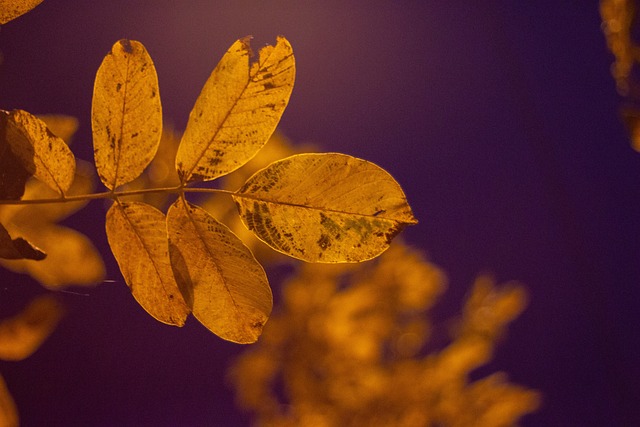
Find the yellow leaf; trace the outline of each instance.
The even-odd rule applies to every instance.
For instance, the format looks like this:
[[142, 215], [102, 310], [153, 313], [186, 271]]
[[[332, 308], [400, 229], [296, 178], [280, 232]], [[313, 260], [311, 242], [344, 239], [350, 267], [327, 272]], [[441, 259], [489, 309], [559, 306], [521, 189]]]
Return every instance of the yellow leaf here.
[[20, 313], [14, 317], [0, 321], [0, 360], [15, 361], [24, 359], [32, 354], [52, 332], [55, 328], [62, 315], [63, 310], [58, 301], [50, 296], [40, 296], [35, 299]]
[[2, 120], [6, 131], [5, 138], [13, 153], [20, 161], [25, 169], [37, 178], [59, 193], [64, 194], [72, 184], [75, 174], [75, 158], [65, 142], [60, 138], [51, 133], [43, 121], [23, 110], [14, 110], [10, 112], [3, 111], [0, 115], [4, 116]]
[[41, 260], [45, 258], [46, 254], [26, 240], [20, 237], [12, 239], [10, 235], [4, 226], [0, 223], [0, 258], [5, 259], [22, 259]]
[[40, 4], [44, 0], [0, 0], [0, 26], [28, 12]]
[[183, 326], [190, 311], [174, 278], [169, 258], [165, 214], [150, 205], [139, 202], [117, 202], [112, 205], [106, 215], [106, 229], [109, 244], [127, 284], [136, 300], [150, 315], [161, 322], [172, 325]]
[[19, 418], [16, 405], [1, 375], [0, 377], [0, 426], [5, 427], [19, 427]]
[[265, 272], [246, 246], [225, 226], [209, 215], [206, 211], [179, 198], [169, 209], [167, 216], [167, 228], [169, 236], [171, 261], [176, 279], [184, 284], [182, 289], [190, 289], [186, 299], [191, 304], [193, 314], [204, 326], [223, 339], [238, 343], [251, 343], [257, 340], [272, 309], [272, 295]]
[[176, 159], [176, 168], [183, 182], [211, 180], [237, 169], [253, 157], [267, 141], [275, 129], [287, 104], [293, 87], [295, 75], [295, 64], [291, 46], [285, 38], [278, 36], [276, 46], [266, 46], [260, 52], [258, 61], [250, 65], [249, 61], [251, 54], [248, 38], [236, 41], [225, 54], [208, 79], [190, 114], [188, 123], [179, 147]]
[[94, 144], [94, 156], [97, 170], [101, 180], [107, 188], [112, 189], [131, 181], [140, 175], [153, 158], [158, 147], [162, 131], [162, 116], [157, 77], [154, 65], [144, 46], [139, 42], [122, 39], [114, 44], [110, 53], [106, 55], [96, 75], [92, 105], [92, 124]]
[[262, 240], [274, 249], [296, 258], [311, 262], [357, 262], [374, 258], [387, 249], [392, 239], [406, 226], [417, 222], [398, 183], [384, 170], [372, 163], [342, 154], [327, 153], [295, 155], [274, 163], [253, 175], [233, 196], [244, 224]]

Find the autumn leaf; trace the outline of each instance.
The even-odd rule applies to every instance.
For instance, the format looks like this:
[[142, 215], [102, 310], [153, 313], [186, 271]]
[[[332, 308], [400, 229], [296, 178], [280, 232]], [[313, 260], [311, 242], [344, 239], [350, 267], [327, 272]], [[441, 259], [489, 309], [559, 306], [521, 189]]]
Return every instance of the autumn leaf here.
[[167, 216], [167, 226], [171, 260], [177, 281], [183, 283], [182, 287], [190, 290], [185, 298], [192, 307], [193, 314], [204, 326], [223, 339], [238, 343], [251, 343], [257, 340], [272, 309], [272, 295], [265, 272], [246, 246], [225, 226], [217, 221], [201, 208], [179, 199], [169, 209]]
[[75, 174], [75, 158], [65, 142], [60, 138], [51, 133], [43, 121], [23, 110], [14, 110], [10, 112], [0, 111], [1, 121], [4, 137], [13, 154], [20, 162], [23, 168], [36, 178], [45, 183], [60, 194], [64, 194], [72, 184]]
[[291, 44], [283, 37], [277, 37], [276, 47], [266, 46], [261, 50], [257, 61], [250, 65], [251, 51], [248, 38], [236, 41], [225, 54], [208, 79], [190, 114], [188, 123], [179, 147], [176, 159], [176, 168], [183, 182], [211, 180], [237, 169], [254, 156], [267, 141], [275, 129], [287, 104], [293, 87], [295, 75], [295, 64]]
[[7, 259], [22, 259], [41, 260], [45, 258], [46, 254], [23, 238], [18, 237], [12, 239], [5, 227], [0, 223], [0, 258]]
[[99, 177], [105, 186], [112, 190], [121, 185], [130, 182], [141, 174], [154, 157], [159, 143], [162, 131], [162, 116], [157, 77], [154, 65], [144, 46], [140, 42], [123, 39], [114, 44], [110, 53], [106, 55], [98, 70], [95, 81], [92, 105], [92, 123], [94, 146], [94, 157]]
[[0, 200], [18, 200], [23, 196], [26, 182], [32, 175], [28, 169], [34, 170], [32, 165], [28, 168], [24, 166], [21, 161], [13, 152], [7, 140], [8, 134], [8, 115], [0, 112]]
[[0, 26], [28, 12], [40, 4], [44, 0], [0, 0]]
[[185, 302], [174, 278], [169, 257], [165, 216], [162, 212], [147, 204], [139, 202], [117, 202], [112, 205], [106, 215], [106, 230], [109, 243], [127, 284], [136, 300], [152, 317], [164, 323], [179, 326], [183, 326], [190, 311]]
[[415, 219], [400, 186], [387, 172], [372, 163], [342, 154], [326, 153], [295, 155], [274, 163], [253, 175], [233, 196], [244, 224], [273, 249], [309, 262], [357, 262], [367, 260], [377, 256], [387, 249], [391, 241], [406, 225], [415, 224]]

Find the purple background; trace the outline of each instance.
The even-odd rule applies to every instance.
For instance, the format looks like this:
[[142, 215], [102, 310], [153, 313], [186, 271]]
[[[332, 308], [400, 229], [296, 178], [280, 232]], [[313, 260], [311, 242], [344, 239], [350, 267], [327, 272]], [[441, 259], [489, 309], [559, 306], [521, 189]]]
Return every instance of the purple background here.
[[[76, 156], [91, 160], [90, 104], [95, 71], [115, 40], [127, 38], [143, 41], [157, 66], [165, 118], [182, 130], [201, 87], [220, 57], [235, 39], [253, 33], [256, 48], [284, 34], [294, 46], [298, 70], [295, 91], [279, 128], [295, 142], [315, 142], [325, 151], [343, 152], [373, 161], [388, 170], [403, 186], [420, 224], [404, 232], [406, 240], [423, 248], [449, 275], [449, 288], [434, 312], [442, 320], [456, 313], [476, 274], [491, 271], [501, 281], [515, 279], [525, 282], [531, 293], [530, 307], [512, 326], [489, 371], [507, 370], [512, 381], [543, 391], [545, 400], [539, 412], [524, 419], [523, 425], [640, 425], [638, 308], [640, 304], [640, 155], [632, 150], [617, 112], [621, 103], [609, 72], [612, 57], [606, 49], [596, 2], [430, 1], [426, 2], [338, 1], [292, 2], [125, 0], [97, 1], [45, 0], [38, 8], [1, 28], [0, 109], [22, 108], [33, 113], [62, 113], [78, 116], [81, 126], [73, 147]], [[79, 291], [89, 296], [63, 294], [70, 311], [56, 332], [33, 357], [18, 363], [0, 363], [0, 370], [18, 403], [24, 425], [247, 425], [250, 418], [233, 407], [233, 394], [224, 380], [224, 369], [243, 347], [221, 341], [191, 319], [183, 330], [162, 325], [144, 313], [130, 295], [107, 249], [102, 220], [104, 205], [95, 202], [66, 223], [90, 235], [105, 255], [110, 283]], [[42, 289], [29, 278], [1, 270], [0, 275], [0, 315], [12, 314]], [[274, 289], [280, 278], [271, 276]]]

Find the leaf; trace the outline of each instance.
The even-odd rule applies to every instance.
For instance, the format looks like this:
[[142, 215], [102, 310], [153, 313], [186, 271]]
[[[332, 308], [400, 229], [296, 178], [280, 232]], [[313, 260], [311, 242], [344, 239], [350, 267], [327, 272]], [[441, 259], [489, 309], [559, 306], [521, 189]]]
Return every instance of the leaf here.
[[6, 115], [0, 112], [0, 200], [20, 200], [24, 194], [26, 181], [32, 174], [23, 166], [21, 162], [13, 153], [6, 139]]
[[0, 223], [0, 258], [7, 259], [22, 259], [41, 260], [45, 258], [46, 254], [23, 238], [18, 238], [12, 239], [10, 235], [4, 226]]
[[192, 307], [193, 314], [204, 326], [223, 339], [238, 343], [251, 343], [257, 340], [272, 309], [272, 295], [265, 272], [246, 246], [225, 226], [217, 221], [202, 209], [179, 198], [169, 209], [167, 217], [170, 256], [176, 279], [184, 284], [181, 288], [190, 290], [185, 298]]
[[154, 207], [140, 202], [125, 203], [117, 202], [112, 205], [106, 215], [106, 229], [109, 244], [125, 279], [136, 301], [153, 317], [161, 322], [172, 325], [183, 326], [190, 311], [185, 302], [174, 278], [169, 257], [165, 215]]
[[274, 163], [253, 175], [233, 196], [244, 224], [273, 249], [309, 262], [359, 262], [373, 258], [386, 250], [393, 238], [406, 226], [417, 222], [398, 183], [384, 170], [372, 163], [342, 154], [326, 153], [295, 155]]
[[278, 36], [276, 46], [266, 46], [260, 52], [258, 61], [250, 65], [251, 51], [248, 38], [236, 41], [225, 54], [206, 82], [190, 114], [188, 123], [179, 147], [176, 159], [176, 168], [183, 182], [211, 180], [237, 169], [253, 157], [267, 141], [275, 129], [289, 100], [295, 77], [295, 63], [291, 46], [285, 38]]
[[62, 316], [63, 310], [59, 302], [53, 297], [44, 295], [36, 298], [20, 313], [14, 317], [0, 321], [0, 360], [15, 361], [22, 360], [34, 353], [55, 328]]
[[64, 141], [50, 132], [43, 121], [23, 110], [14, 110], [10, 112], [0, 111], [3, 134], [6, 143], [15, 157], [26, 171], [40, 180], [59, 193], [64, 194], [72, 184], [75, 173], [75, 158]]
[[0, 0], [0, 26], [28, 12], [40, 4], [44, 0]]
[[154, 65], [144, 46], [140, 42], [123, 39], [114, 44], [110, 53], [106, 55], [98, 70], [95, 81], [92, 105], [92, 123], [94, 146], [94, 156], [97, 170], [101, 180], [106, 187], [112, 190], [131, 181], [140, 175], [153, 158], [158, 147], [162, 131], [162, 116], [157, 77]]
[[19, 418], [16, 405], [1, 375], [0, 377], [0, 426], [5, 427], [19, 427]]

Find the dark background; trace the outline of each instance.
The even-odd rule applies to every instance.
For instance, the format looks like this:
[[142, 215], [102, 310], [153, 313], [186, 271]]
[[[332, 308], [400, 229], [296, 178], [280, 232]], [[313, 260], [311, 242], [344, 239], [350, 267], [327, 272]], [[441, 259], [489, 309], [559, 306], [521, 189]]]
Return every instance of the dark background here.
[[[517, 279], [526, 284], [532, 297], [528, 309], [512, 326], [489, 370], [506, 370], [513, 381], [544, 392], [543, 408], [524, 419], [523, 425], [640, 426], [640, 339], [637, 310], [640, 305], [640, 155], [632, 150], [618, 113], [621, 102], [609, 72], [612, 59], [601, 31], [597, 2], [345, 1], [292, 2], [124, 0], [100, 1], [46, 0], [33, 11], [1, 27], [0, 109], [22, 108], [33, 113], [63, 113], [78, 117], [81, 125], [72, 149], [79, 158], [91, 160], [90, 104], [95, 71], [113, 43], [123, 37], [142, 41], [155, 61], [166, 120], [183, 130], [192, 105], [215, 64], [235, 39], [252, 33], [256, 49], [284, 34], [294, 46], [298, 67], [295, 89], [279, 128], [295, 142], [315, 142], [325, 151], [343, 152], [372, 161], [387, 169], [403, 186], [420, 224], [405, 231], [404, 239], [426, 250], [432, 260], [449, 274], [449, 287], [434, 313], [444, 319], [456, 313], [478, 272], [492, 272], [499, 281]], [[70, 311], [53, 336], [29, 359], [16, 363], [0, 363], [0, 370], [17, 402], [24, 425], [247, 425], [250, 419], [234, 407], [233, 395], [224, 378], [225, 368], [244, 347], [221, 341], [191, 319], [183, 330], [162, 325], [143, 312], [130, 295], [107, 248], [103, 227], [104, 204], [94, 202], [66, 223], [90, 235], [106, 256], [109, 283], [63, 295]], [[0, 271], [0, 315], [13, 314], [41, 289], [31, 278]], [[271, 285], [277, 289], [280, 278], [273, 276]]]

